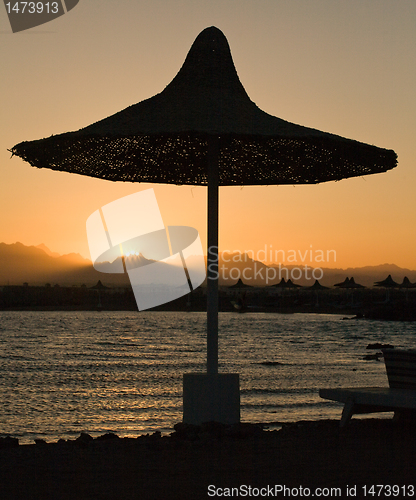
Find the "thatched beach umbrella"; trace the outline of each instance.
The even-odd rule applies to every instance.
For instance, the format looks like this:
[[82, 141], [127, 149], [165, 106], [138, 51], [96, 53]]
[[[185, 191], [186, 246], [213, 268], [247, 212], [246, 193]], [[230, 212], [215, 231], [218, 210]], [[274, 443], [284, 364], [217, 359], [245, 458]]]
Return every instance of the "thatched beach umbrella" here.
[[387, 275], [389, 276], [385, 279], [374, 283], [374, 286], [386, 288], [397, 288], [400, 286], [399, 283], [398, 283], [393, 280], [391, 275]]
[[252, 286], [244, 283], [240, 277], [237, 282], [234, 284], [229, 286], [228, 288], [231, 289], [237, 289], [248, 288], [252, 288]]
[[237, 185], [310, 184], [381, 172], [394, 168], [397, 161], [395, 152], [287, 122], [260, 110], [249, 98], [237, 75], [226, 38], [218, 28], [210, 27], [201, 32], [192, 46], [180, 71], [168, 86], [159, 94], [78, 131], [66, 133], [35, 141], [19, 143], [10, 151], [35, 167], [66, 171], [116, 181], [183, 184], [208, 186], [208, 243], [207, 316], [207, 373], [214, 377], [218, 371], [218, 187]]
[[356, 283], [354, 277], [349, 278], [347, 277], [344, 281], [345, 282], [338, 283], [333, 285], [336, 287], [350, 289], [366, 288], [363, 285]]
[[285, 278], [282, 277], [280, 282], [273, 285], [272, 286], [272, 287], [277, 288], [282, 288], [286, 287], [286, 283]]
[[98, 280], [97, 284], [89, 288], [92, 289], [101, 290], [105, 289], [109, 289], [110, 288], [102, 284], [101, 280]]
[[403, 279], [402, 283], [398, 286], [401, 288], [407, 289], [412, 288], [416, 288], [416, 283], [411, 283], [408, 277], [406, 275]]
[[354, 277], [351, 277], [350, 280], [349, 284], [346, 287], [346, 288], [355, 289], [365, 288], [365, 286], [355, 282]]
[[275, 288], [280, 288], [284, 289], [289, 288], [302, 288], [302, 286], [297, 284], [293, 283], [291, 279], [289, 279], [286, 281], [285, 282], [285, 278], [281, 278], [281, 280], [279, 283], [272, 285], [271, 286]]
[[306, 288], [308, 290], [324, 290], [329, 288], [325, 286], [324, 286], [316, 279], [313, 285]]
[[405, 276], [401, 284], [399, 284], [399, 288], [405, 290], [405, 294], [406, 302], [408, 301], [408, 297], [409, 289], [416, 288], [416, 283], [411, 283], [408, 277], [406, 276]]
[[287, 279], [289, 280], [287, 281], [285, 286], [287, 287], [285, 288], [302, 288], [302, 286], [298, 284], [294, 283], [293, 283], [291, 279]]
[[316, 300], [315, 307], [318, 307], [319, 305], [319, 293], [324, 290], [326, 290], [329, 288], [328, 287], [321, 285], [321, 283], [316, 279], [313, 285], [305, 288], [308, 290], [315, 291]]
[[386, 290], [386, 301], [390, 301], [390, 290], [394, 288], [398, 288], [400, 285], [391, 278], [393, 277], [389, 274], [387, 278], [381, 281], [375, 282], [373, 286], [385, 288]]
[[345, 288], [349, 286], [350, 280], [347, 276], [344, 281], [334, 284], [335, 287]]
[[357, 289], [362, 289], [366, 287], [362, 285], [357, 283], [356, 284], [354, 277], [348, 278], [348, 277], [344, 280], [345, 281], [340, 283], [334, 284], [335, 287], [339, 287], [340, 288], [350, 290], [351, 294], [351, 305], [355, 304], [354, 303], [354, 290]]

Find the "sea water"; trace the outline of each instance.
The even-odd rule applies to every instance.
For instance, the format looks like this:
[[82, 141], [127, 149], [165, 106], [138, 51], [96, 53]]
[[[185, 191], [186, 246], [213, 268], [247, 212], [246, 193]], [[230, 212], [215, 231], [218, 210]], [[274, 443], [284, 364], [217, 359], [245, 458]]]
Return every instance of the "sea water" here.
[[[10, 435], [19, 438], [20, 443], [29, 443], [38, 438], [53, 441], [63, 438], [74, 438], [84, 431], [94, 436], [113, 431], [120, 436], [135, 436], [156, 431], [171, 432], [174, 425], [182, 420], [182, 375], [189, 372], [204, 372], [206, 368], [206, 314], [195, 312], [35, 312], [1, 311], [0, 319], [0, 436]], [[416, 323], [346, 320], [340, 316], [313, 314], [219, 313], [219, 363], [221, 372], [239, 373], [241, 393], [241, 421], [265, 423], [272, 427], [288, 421], [339, 418], [342, 408], [339, 404], [321, 399], [317, 391], [323, 387], [387, 386], [384, 362], [363, 359], [368, 354], [367, 345], [376, 342], [389, 343], [399, 347], [415, 347]]]

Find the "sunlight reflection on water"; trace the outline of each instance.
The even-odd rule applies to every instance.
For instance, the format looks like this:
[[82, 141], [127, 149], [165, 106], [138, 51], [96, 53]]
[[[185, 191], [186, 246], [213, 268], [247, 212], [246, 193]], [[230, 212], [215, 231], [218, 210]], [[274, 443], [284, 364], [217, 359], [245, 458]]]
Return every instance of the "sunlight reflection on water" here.
[[[155, 312], [0, 312], [0, 395], [2, 403], [0, 411], [0, 435], [12, 435], [19, 438], [21, 443], [31, 442], [36, 437], [52, 440], [75, 437], [81, 432], [87, 432], [94, 436], [111, 431], [127, 437], [158, 430], [168, 432], [182, 417], [182, 373], [205, 371], [206, 318], [205, 313]], [[220, 313], [220, 371], [240, 373], [242, 421], [269, 422], [324, 418], [339, 418], [341, 409], [338, 405], [318, 398], [318, 389], [322, 387], [361, 386], [383, 386], [387, 384], [383, 362], [363, 361], [368, 343], [381, 342], [407, 347], [414, 346], [416, 323], [365, 321], [342, 321], [341, 316], [302, 314], [289, 315], [253, 313], [242, 314]]]

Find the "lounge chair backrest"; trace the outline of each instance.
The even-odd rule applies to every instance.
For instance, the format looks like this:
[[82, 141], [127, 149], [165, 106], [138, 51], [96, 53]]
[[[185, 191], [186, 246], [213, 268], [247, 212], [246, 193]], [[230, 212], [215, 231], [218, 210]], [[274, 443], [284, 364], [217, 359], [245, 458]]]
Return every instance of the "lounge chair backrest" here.
[[388, 349], [384, 349], [383, 351], [386, 369], [390, 388], [407, 389], [416, 390], [416, 350]]

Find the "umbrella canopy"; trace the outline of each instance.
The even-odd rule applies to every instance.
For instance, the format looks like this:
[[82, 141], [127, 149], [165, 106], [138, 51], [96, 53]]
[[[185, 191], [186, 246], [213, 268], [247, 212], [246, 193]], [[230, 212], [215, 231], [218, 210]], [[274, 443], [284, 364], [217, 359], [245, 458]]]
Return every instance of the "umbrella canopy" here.
[[354, 277], [351, 277], [350, 281], [347, 287], [348, 288], [364, 288], [366, 287], [360, 284], [355, 282]]
[[301, 288], [301, 285], [300, 285], [293, 283], [291, 279], [288, 279], [286, 282], [284, 278], [281, 278], [281, 280], [279, 283], [272, 285], [272, 287], [279, 288]]
[[252, 285], [245, 284], [240, 277], [237, 282], [234, 284], [229, 286], [228, 288], [232, 289], [235, 288], [240, 288], [238, 289], [245, 288], [250, 288], [251, 286]]
[[403, 282], [398, 286], [401, 288], [416, 288], [416, 283], [411, 283], [408, 277], [406, 275], [403, 279]]
[[109, 289], [110, 288], [102, 284], [101, 280], [98, 280], [97, 284], [89, 288], [92, 289], [101, 290], [105, 289]]
[[179, 73], [161, 93], [80, 130], [15, 145], [10, 151], [38, 168], [47, 168], [118, 181], [208, 185], [208, 136], [220, 137], [218, 159], [219, 185], [256, 185], [316, 183], [386, 171], [396, 166], [397, 158], [395, 152], [290, 123], [270, 115], [259, 109], [249, 98], [237, 75], [226, 38], [218, 28], [210, 27], [201, 32], [193, 44]]
[[363, 285], [356, 283], [354, 277], [349, 278], [347, 277], [343, 282], [335, 284], [334, 286], [341, 288], [355, 289], [360, 288], [366, 288]]
[[287, 283], [286, 281], [286, 288], [302, 288], [302, 286], [297, 284], [293, 283], [291, 279], [288, 279]]
[[315, 283], [313, 285], [306, 288], [308, 290], [321, 290], [328, 289], [328, 287], [321, 285], [319, 281], [317, 280], [315, 280]]
[[284, 278], [283, 279], [282, 277], [280, 282], [273, 285], [272, 286], [272, 287], [277, 288], [285, 288], [286, 286], [286, 282]]
[[396, 288], [400, 286], [399, 283], [395, 282], [392, 278], [391, 275], [387, 275], [389, 276], [384, 280], [380, 281], [374, 283], [374, 286], [384, 287], [385, 288]]
[[350, 282], [350, 280], [347, 276], [344, 281], [339, 283], [334, 284], [335, 287], [339, 287], [344, 288], [348, 287], [348, 286]]

